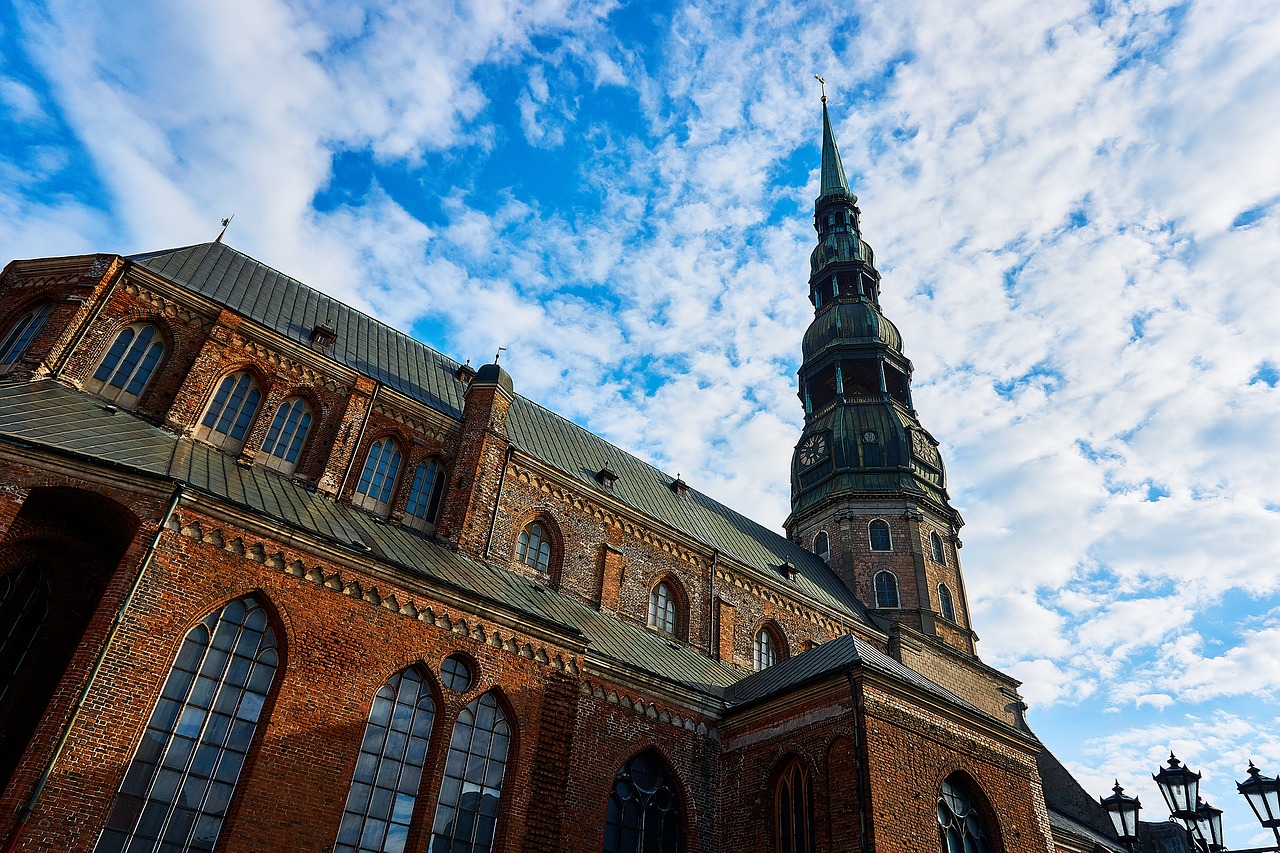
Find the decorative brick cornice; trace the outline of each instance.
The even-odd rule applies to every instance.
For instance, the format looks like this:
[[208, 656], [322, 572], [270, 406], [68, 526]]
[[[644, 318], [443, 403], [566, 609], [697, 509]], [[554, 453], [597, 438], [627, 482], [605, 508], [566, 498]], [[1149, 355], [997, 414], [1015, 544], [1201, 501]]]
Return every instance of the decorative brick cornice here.
[[431, 423], [424, 419], [415, 417], [405, 412], [401, 407], [389, 405], [380, 398], [374, 405], [373, 409], [374, 413], [393, 421], [406, 427], [414, 433], [439, 442], [443, 444], [448, 440], [448, 434], [439, 424]]
[[708, 727], [704, 721], [696, 721], [690, 716], [641, 698], [618, 692], [616, 688], [598, 683], [589, 683], [584, 680], [580, 689], [581, 695], [592, 697], [599, 701], [608, 703], [655, 721], [691, 732], [703, 737], [711, 736], [718, 739], [718, 734], [714, 727]]
[[755, 581], [738, 572], [725, 568], [724, 563], [718, 563], [715, 572], [715, 579], [721, 590], [727, 585], [745, 592], [773, 605], [776, 609], [784, 611], [814, 624], [829, 633], [842, 633], [851, 626], [835, 620], [825, 614], [804, 605], [795, 599], [781, 593], [774, 588]]
[[250, 354], [260, 361], [301, 380], [302, 384], [325, 387], [332, 391], [339, 391], [341, 384], [321, 371], [282, 354], [276, 350], [250, 339], [239, 332], [233, 332], [228, 340], [230, 344]]
[[474, 640], [536, 662], [574, 677], [581, 673], [582, 663], [578, 657], [549, 649], [537, 639], [524, 636], [505, 628], [501, 629], [469, 613], [451, 613], [447, 606], [416, 601], [409, 595], [384, 595], [373, 583], [366, 587], [356, 579], [336, 571], [328, 573], [319, 565], [308, 566], [300, 556], [292, 557], [269, 542], [246, 542], [239, 534], [228, 539], [221, 529], [195, 519], [183, 523], [175, 512], [169, 523], [169, 529], [193, 541], [271, 568], [345, 596]]
[[154, 309], [158, 313], [166, 317], [207, 330], [212, 326], [212, 320], [175, 301], [166, 298], [142, 286], [135, 281], [129, 280], [124, 283], [122, 289], [131, 296]]

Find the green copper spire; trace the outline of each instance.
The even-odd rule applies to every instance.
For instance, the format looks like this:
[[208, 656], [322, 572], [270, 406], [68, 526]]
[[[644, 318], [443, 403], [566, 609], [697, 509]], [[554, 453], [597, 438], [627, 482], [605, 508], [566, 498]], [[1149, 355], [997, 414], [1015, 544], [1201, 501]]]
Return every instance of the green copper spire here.
[[849, 188], [838, 150], [831, 127], [825, 94], [822, 99], [823, 134], [821, 164], [820, 197], [835, 194], [850, 194]]

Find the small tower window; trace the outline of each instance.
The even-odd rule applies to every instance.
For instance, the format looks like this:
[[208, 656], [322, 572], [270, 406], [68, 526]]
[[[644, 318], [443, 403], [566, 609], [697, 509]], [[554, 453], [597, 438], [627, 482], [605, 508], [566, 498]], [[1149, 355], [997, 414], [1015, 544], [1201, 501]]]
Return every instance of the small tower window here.
[[519, 535], [517, 545], [517, 560], [542, 572], [550, 572], [551, 546], [545, 528], [540, 522], [535, 521], [526, 526]]
[[278, 408], [267, 434], [262, 450], [262, 461], [264, 465], [286, 474], [293, 473], [313, 420], [313, 412], [307, 401], [299, 397], [285, 399]]
[[371, 511], [385, 514], [389, 509], [391, 500], [402, 459], [402, 453], [399, 446], [393, 438], [387, 437], [374, 442], [370, 448], [353, 499], [354, 504]]
[[818, 557], [824, 561], [829, 561], [830, 555], [830, 550], [829, 537], [826, 531], [820, 531], [815, 537], [813, 543], [813, 551]]
[[952, 596], [951, 592], [945, 583], [938, 584], [938, 594], [940, 615], [945, 619], [952, 622], [956, 622], [956, 615]]
[[258, 408], [262, 394], [256, 382], [248, 372], [240, 371], [226, 376], [221, 381], [194, 436], [228, 453], [236, 453], [241, 449]]
[[21, 358], [52, 312], [52, 303], [46, 302], [29, 311], [17, 320], [0, 344], [0, 373], [6, 372]]
[[423, 530], [429, 530], [437, 519], [445, 478], [441, 475], [439, 462], [434, 458], [422, 462], [418, 465], [410, 491], [406, 508], [405, 525]]
[[86, 389], [105, 399], [126, 406], [136, 403], [164, 353], [164, 346], [155, 326], [148, 324], [133, 324], [121, 330], [91, 378], [85, 384]]
[[870, 548], [873, 551], [892, 551], [892, 544], [889, 526], [885, 521], [878, 519], [871, 522], [869, 526]]
[[677, 604], [671, 589], [666, 582], [660, 582], [653, 589], [650, 596], [648, 620], [649, 626], [670, 635], [675, 635], [677, 626]]
[[946, 556], [944, 546], [941, 537], [935, 532], [930, 532], [930, 542], [933, 560], [940, 565], [946, 565]]
[[891, 572], [887, 571], [881, 571], [876, 574], [874, 580], [875, 595], [877, 608], [896, 609], [900, 607], [900, 602], [897, 577]]

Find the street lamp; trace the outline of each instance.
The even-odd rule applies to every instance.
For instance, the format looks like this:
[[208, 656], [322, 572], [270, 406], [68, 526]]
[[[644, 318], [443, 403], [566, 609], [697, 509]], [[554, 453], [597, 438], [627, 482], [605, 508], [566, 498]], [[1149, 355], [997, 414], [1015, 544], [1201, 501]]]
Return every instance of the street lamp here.
[[1195, 817], [1195, 830], [1197, 835], [1208, 847], [1211, 853], [1221, 853], [1226, 850], [1223, 840], [1222, 819], [1223, 811], [1203, 801], [1198, 801]]
[[1199, 796], [1199, 782], [1201, 774], [1181, 765], [1175, 755], [1171, 752], [1167, 767], [1161, 768], [1157, 774], [1153, 774], [1152, 778], [1157, 784], [1168, 806], [1172, 816], [1184, 821], [1194, 820]]
[[1104, 799], [1100, 797], [1100, 804], [1107, 812], [1120, 839], [1132, 853], [1134, 843], [1137, 839], [1138, 814], [1141, 808], [1140, 801], [1136, 798], [1125, 795], [1117, 779], [1113, 791], [1113, 795]]
[[1259, 769], [1250, 761], [1248, 771], [1249, 779], [1242, 783], [1237, 783], [1238, 792], [1244, 795], [1264, 828], [1271, 828], [1276, 837], [1277, 845], [1280, 846], [1280, 778], [1269, 778], [1261, 775]]

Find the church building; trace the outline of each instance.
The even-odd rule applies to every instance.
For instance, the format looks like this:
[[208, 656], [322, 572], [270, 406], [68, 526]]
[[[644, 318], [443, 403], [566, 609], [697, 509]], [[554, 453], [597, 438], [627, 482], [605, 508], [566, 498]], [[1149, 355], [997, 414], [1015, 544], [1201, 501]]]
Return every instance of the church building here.
[[517, 393], [520, 381], [496, 361], [474, 370], [219, 241], [129, 256], [103, 254], [11, 261], [0, 276], [0, 851], [337, 853], [820, 853], [1026, 853], [1123, 851], [1106, 815], [1027, 727], [1017, 681], [980, 660], [959, 557], [962, 519], [950, 502], [939, 445], [915, 411], [904, 339], [879, 306], [883, 284], [840, 160], [823, 97], [820, 189], [807, 294], [813, 308], [796, 387], [805, 422], [792, 452], [791, 511], [781, 535]]

